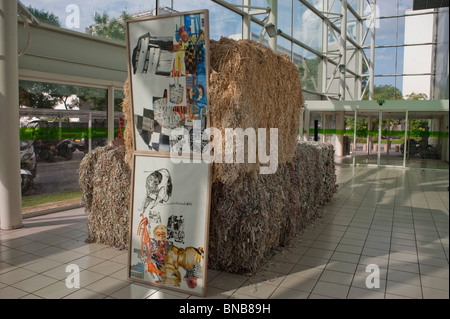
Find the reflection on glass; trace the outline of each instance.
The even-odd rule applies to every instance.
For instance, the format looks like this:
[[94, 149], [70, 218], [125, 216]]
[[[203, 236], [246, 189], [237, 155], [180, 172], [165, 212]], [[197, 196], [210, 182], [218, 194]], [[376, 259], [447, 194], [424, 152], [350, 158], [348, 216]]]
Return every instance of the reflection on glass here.
[[[29, 158], [34, 157], [36, 161], [36, 169], [31, 185], [23, 195], [28, 196], [34, 195], [70, 193], [79, 197], [78, 168], [84, 155], [95, 147], [107, 145], [107, 108], [108, 102], [106, 89], [20, 80], [19, 85], [19, 95], [20, 131], [22, 167], [30, 167], [26, 162]], [[56, 201], [61, 195], [51, 195], [49, 201]], [[32, 145], [34, 156], [26, 155], [30, 150]], [[120, 99], [120, 92], [116, 97]]]
[[312, 11], [298, 1], [294, 1], [293, 14], [294, 16], [293, 37], [299, 41], [316, 50], [320, 51], [322, 46], [322, 20]]
[[277, 27], [284, 33], [292, 37], [292, 1], [279, 1], [278, 4], [278, 20], [277, 18], [278, 23]]
[[124, 115], [122, 111], [122, 102], [125, 97], [124, 91], [122, 90], [115, 90], [114, 93], [114, 113], [115, 111], [114, 120], [114, 139], [120, 138], [124, 138], [124, 133], [126, 124]]
[[405, 17], [396, 17], [390, 18], [380, 19], [378, 28], [376, 30], [376, 36], [378, 43], [382, 43], [382, 45], [387, 45], [404, 44], [405, 28]]
[[322, 142], [323, 140], [323, 120], [322, 113], [311, 112], [310, 116], [309, 131], [309, 140], [312, 141]]
[[45, 9], [36, 8], [35, 6], [29, 5], [25, 7], [39, 22], [40, 23], [49, 24], [54, 26], [61, 27], [61, 22], [59, 17], [52, 12]]
[[[242, 16], [239, 15], [212, 1], [208, 0], [184, 1], [186, 0], [174, 0], [174, 9], [179, 12], [208, 9], [209, 10], [210, 32], [210, 38], [214, 40], [220, 40], [221, 37], [240, 38], [242, 33]], [[234, 4], [242, 4], [241, 1], [236, 0]], [[265, 7], [267, 7], [267, 2], [264, 0], [266, 3]], [[253, 2], [252, 0], [252, 5], [256, 5]]]
[[348, 6], [353, 8], [355, 12], [359, 12], [361, 1], [357, 0], [348, 0], [347, 3]]
[[[434, 168], [444, 168], [448, 169], [448, 163], [441, 160], [448, 147], [448, 141], [449, 135], [445, 125], [445, 116], [449, 114], [446, 112], [408, 112], [408, 133], [406, 146], [407, 152], [406, 150], [407, 167]], [[404, 152], [405, 146], [402, 144], [402, 153]]]
[[278, 37], [277, 40], [277, 53], [281, 54], [285, 54], [290, 58], [291, 58], [292, 52], [292, 42], [282, 37]]
[[302, 88], [311, 91], [316, 92], [320, 92], [321, 88], [321, 73], [322, 75], [321, 66], [321, 58], [306, 50], [297, 45], [294, 45], [293, 54], [293, 62], [297, 67], [299, 71]]
[[[255, 41], [259, 41], [259, 39], [262, 33], [263, 29], [263, 27], [256, 23], [252, 21], [250, 27], [252, 40]], [[268, 46], [268, 37], [267, 32], [264, 36], [264, 38], [261, 43], [266, 46]]]
[[348, 38], [354, 40], [356, 43], [359, 39], [360, 33], [358, 24], [358, 20], [356, 18], [351, 12], [350, 10], [347, 10], [347, 36]]
[[[374, 100], [403, 100], [403, 94], [401, 89], [403, 77], [375, 77], [374, 82]], [[368, 90], [366, 90], [366, 93], [363, 98], [364, 100], [368, 100]]]

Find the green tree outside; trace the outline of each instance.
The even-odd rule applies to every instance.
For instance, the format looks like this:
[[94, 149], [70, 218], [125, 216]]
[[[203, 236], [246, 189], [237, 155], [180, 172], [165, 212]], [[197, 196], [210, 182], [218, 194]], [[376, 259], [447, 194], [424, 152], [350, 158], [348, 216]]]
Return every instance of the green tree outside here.
[[54, 13], [45, 11], [40, 9], [34, 8], [30, 6], [26, 7], [26, 9], [40, 22], [46, 23], [52, 25], [60, 27], [61, 25], [59, 19]]
[[94, 19], [95, 23], [87, 32], [90, 34], [93, 34], [106, 39], [120, 41], [125, 43], [126, 37], [126, 30], [125, 21], [131, 18], [131, 15], [125, 12], [122, 13], [119, 19], [115, 18], [110, 19], [108, 15], [105, 12], [102, 14], [95, 13]]

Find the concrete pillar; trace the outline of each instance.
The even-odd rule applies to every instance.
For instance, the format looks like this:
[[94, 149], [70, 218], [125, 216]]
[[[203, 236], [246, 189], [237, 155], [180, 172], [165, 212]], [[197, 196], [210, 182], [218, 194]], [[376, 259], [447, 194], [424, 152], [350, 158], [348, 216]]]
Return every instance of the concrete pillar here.
[[338, 156], [343, 156], [344, 154], [344, 136], [341, 131], [345, 129], [345, 123], [344, 112], [342, 111], [338, 111], [340, 112], [336, 112], [336, 130], [338, 131], [336, 135], [335, 136], [335, 155]]
[[0, 156], [0, 227], [4, 230], [13, 229], [22, 227], [22, 209], [21, 200], [20, 167], [19, 109], [18, 94], [18, 58], [17, 25], [17, 2], [10, 0], [0, 0], [0, 115], [0, 143], [1, 147]]

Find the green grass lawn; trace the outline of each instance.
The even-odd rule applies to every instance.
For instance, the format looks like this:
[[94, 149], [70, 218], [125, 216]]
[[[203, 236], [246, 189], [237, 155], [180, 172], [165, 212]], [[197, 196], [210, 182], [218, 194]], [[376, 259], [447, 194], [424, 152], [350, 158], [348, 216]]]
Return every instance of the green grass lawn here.
[[70, 191], [58, 193], [47, 194], [27, 196], [22, 196], [22, 207], [30, 207], [39, 205], [44, 204], [58, 202], [63, 201], [80, 198], [81, 200], [81, 193], [80, 189], [75, 191]]

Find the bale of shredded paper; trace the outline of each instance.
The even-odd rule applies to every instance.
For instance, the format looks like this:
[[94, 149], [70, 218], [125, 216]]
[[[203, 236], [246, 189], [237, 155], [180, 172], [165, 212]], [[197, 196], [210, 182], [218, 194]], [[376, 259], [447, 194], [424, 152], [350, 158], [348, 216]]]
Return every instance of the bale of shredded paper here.
[[[214, 163], [211, 194], [209, 264], [210, 268], [232, 272], [254, 272], [268, 260], [275, 250], [287, 244], [310, 223], [319, 216], [319, 209], [331, 199], [336, 191], [336, 179], [333, 147], [327, 144], [304, 142], [300, 143], [296, 141], [303, 98], [297, 70], [286, 56], [275, 54], [263, 46], [250, 41], [222, 39], [217, 42], [211, 40], [211, 71], [209, 85], [209, 126], [219, 129], [224, 137], [224, 128], [268, 128], [278, 128], [278, 171], [273, 175], [259, 175], [259, 163], [249, 164]], [[127, 247], [129, 206], [131, 193], [130, 172], [133, 156], [133, 133], [130, 83], [128, 79], [124, 87], [125, 97], [122, 105], [127, 123], [125, 133], [125, 146], [121, 150], [97, 149], [87, 156], [80, 167], [80, 182], [89, 213], [89, 240], [113, 246]], [[113, 187], [111, 181], [116, 181], [118, 185]]]
[[260, 175], [255, 179], [247, 173], [240, 176], [230, 185], [217, 181], [213, 184], [211, 200], [210, 235], [209, 258], [210, 268], [214, 269], [240, 273], [256, 272], [271, 256], [276, 249], [286, 245], [310, 223], [319, 216], [319, 209], [331, 200], [336, 191], [336, 179], [333, 147], [327, 144], [302, 142], [295, 147], [294, 159], [292, 163], [280, 165], [276, 174], [272, 175]]
[[105, 244], [116, 248], [123, 249], [128, 248], [128, 233], [130, 194], [131, 171], [128, 164], [125, 161], [125, 146], [117, 147], [107, 146], [97, 148], [85, 155], [79, 167], [79, 183], [82, 193], [82, 198], [85, 204], [88, 224], [88, 237], [87, 242]]

